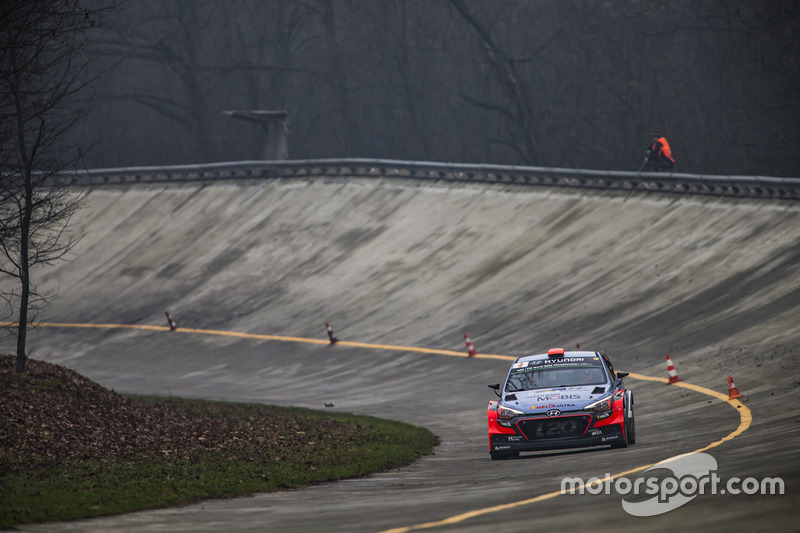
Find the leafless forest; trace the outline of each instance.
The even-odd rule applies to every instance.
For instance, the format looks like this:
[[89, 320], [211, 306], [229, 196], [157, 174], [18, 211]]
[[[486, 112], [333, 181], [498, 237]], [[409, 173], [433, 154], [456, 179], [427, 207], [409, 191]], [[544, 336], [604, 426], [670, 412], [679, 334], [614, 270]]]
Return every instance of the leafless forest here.
[[604, 169], [637, 170], [654, 128], [666, 134], [677, 161], [676, 171], [701, 173], [799, 176], [800, 164], [800, 3], [793, 0], [137, 0], [124, 3], [92, 31], [92, 50], [113, 65], [96, 88], [94, 102], [75, 134], [92, 146], [85, 161], [89, 167], [194, 163], [258, 158], [261, 142], [259, 126], [225, 116], [227, 110], [286, 110], [289, 117], [289, 158], [359, 157]]

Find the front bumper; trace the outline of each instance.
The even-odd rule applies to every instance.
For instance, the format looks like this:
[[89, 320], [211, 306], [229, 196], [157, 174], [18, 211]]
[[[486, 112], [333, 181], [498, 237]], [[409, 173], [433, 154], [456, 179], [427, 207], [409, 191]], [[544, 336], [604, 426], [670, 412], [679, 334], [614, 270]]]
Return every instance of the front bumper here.
[[518, 431], [513, 434], [499, 433], [490, 434], [490, 452], [495, 453], [502, 453], [582, 447], [605, 445], [612, 445], [625, 439], [624, 431], [622, 423], [593, 428], [588, 428], [585, 434], [573, 436], [555, 437], [536, 437], [530, 438]]
[[496, 401], [491, 404], [487, 412], [488, 418], [490, 453], [497, 454], [553, 449], [585, 447], [623, 443], [627, 437], [625, 433], [625, 421], [622, 402], [621, 398], [614, 402], [613, 414], [601, 419], [597, 413], [589, 411], [564, 412], [559, 417], [548, 417], [541, 414], [523, 415], [507, 421], [498, 421], [496, 414]]

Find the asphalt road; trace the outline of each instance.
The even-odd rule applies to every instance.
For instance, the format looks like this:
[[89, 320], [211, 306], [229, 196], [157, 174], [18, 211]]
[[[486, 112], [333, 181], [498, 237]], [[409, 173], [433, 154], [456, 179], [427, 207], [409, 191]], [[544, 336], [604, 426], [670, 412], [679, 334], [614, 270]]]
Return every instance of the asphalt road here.
[[[796, 444], [800, 431], [800, 356], [800, 207], [797, 203], [482, 186], [434, 185], [376, 180], [319, 178], [302, 182], [272, 181], [206, 186], [97, 188], [75, 226], [86, 235], [71, 261], [37, 274], [43, 288], [57, 288], [60, 296], [40, 318], [55, 323], [166, 326], [165, 309], [178, 321], [179, 330], [42, 327], [31, 335], [32, 357], [65, 365], [116, 391], [297, 405], [375, 415], [429, 427], [443, 441], [434, 454], [400, 470], [304, 489], [71, 523], [24, 526], [25, 531], [383, 531], [436, 522], [430, 531], [460, 531], [612, 528], [622, 531], [661, 531], [678, 527], [709, 531], [794, 531], [800, 497], [800, 464]], [[465, 353], [462, 334], [467, 332], [480, 354], [518, 356], [557, 346], [604, 350], [620, 370], [666, 378], [665, 354], [670, 354], [683, 381], [727, 395], [727, 375], [733, 375], [753, 420], [744, 432], [705, 451], [716, 459], [720, 479], [781, 477], [785, 495], [705, 494], [671, 512], [643, 519], [624, 512], [619, 494], [555, 495], [564, 476], [590, 478], [626, 472], [717, 443], [741, 426], [741, 408], [696, 390], [626, 377], [636, 397], [638, 443], [630, 448], [535, 453], [502, 463], [489, 460], [484, 409], [494, 395], [485, 385], [503, 380], [507, 359], [418, 352], [395, 347], [417, 347]], [[377, 344], [383, 347], [326, 345], [325, 322], [330, 322], [341, 340]], [[253, 337], [211, 335], [189, 330], [248, 333]], [[296, 341], [273, 340], [269, 335], [295, 337]]]

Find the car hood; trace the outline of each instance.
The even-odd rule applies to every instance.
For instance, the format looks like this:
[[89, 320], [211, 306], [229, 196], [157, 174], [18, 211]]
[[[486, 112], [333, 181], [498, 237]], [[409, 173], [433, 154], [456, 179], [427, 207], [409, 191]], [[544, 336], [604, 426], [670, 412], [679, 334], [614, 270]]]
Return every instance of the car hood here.
[[545, 413], [549, 410], [554, 409], [566, 411], [580, 410], [608, 393], [609, 385], [591, 385], [586, 386], [531, 390], [505, 394], [501, 403], [508, 406], [526, 413]]

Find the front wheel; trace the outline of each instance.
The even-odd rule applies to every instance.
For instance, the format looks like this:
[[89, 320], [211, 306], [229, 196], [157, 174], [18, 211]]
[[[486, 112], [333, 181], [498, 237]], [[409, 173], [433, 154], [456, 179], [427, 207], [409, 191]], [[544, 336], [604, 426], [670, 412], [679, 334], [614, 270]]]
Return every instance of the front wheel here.
[[627, 399], [626, 405], [625, 430], [627, 443], [632, 445], [636, 443], [636, 432], [634, 410], [634, 403], [633, 393], [630, 391], [626, 391]]
[[490, 453], [492, 461], [493, 460], [506, 460], [510, 457], [508, 453]]
[[628, 444], [632, 445], [636, 443], [636, 438], [635, 419], [632, 413], [626, 429], [627, 441]]

